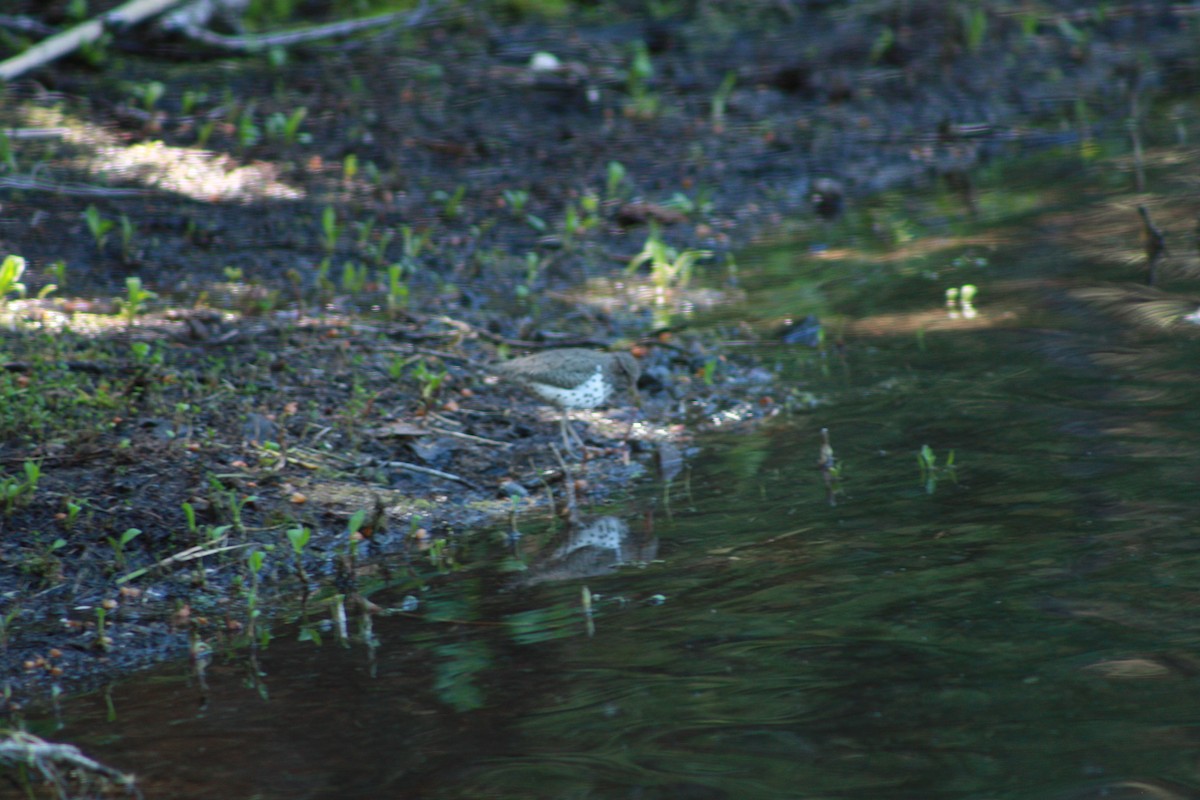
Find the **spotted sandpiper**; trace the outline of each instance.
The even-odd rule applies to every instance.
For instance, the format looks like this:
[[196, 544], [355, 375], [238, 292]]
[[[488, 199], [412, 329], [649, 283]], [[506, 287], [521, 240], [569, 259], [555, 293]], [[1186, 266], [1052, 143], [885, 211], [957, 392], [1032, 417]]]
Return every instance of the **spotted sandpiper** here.
[[568, 434], [578, 437], [568, 426], [567, 416], [570, 409], [593, 409], [605, 404], [614, 392], [627, 388], [636, 396], [636, 385], [640, 372], [638, 361], [628, 352], [611, 353], [575, 348], [565, 348], [544, 351], [508, 361], [494, 368], [499, 376], [522, 386], [559, 409], [564, 447], [571, 451]]

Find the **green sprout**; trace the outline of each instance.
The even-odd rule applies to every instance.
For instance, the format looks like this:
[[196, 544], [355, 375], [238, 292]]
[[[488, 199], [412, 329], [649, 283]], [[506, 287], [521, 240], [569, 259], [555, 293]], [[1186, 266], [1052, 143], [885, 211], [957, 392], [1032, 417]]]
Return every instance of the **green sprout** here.
[[19, 281], [25, 270], [26, 262], [23, 257], [15, 255], [8, 255], [0, 265], [0, 303], [4, 302], [8, 294], [15, 292], [20, 296], [24, 297], [26, 286]]
[[466, 185], [459, 185], [452, 194], [442, 190], [435, 191], [432, 197], [434, 200], [442, 204], [442, 215], [448, 219], [456, 219], [461, 213], [462, 202], [465, 196], [466, 190]]
[[112, 220], [104, 218], [94, 205], [89, 205], [84, 214], [85, 222], [98, 250], [103, 250], [109, 235], [115, 224]]
[[725, 76], [715, 93], [710, 104], [710, 119], [714, 129], [723, 126], [728, 100], [736, 84], [737, 77], [735, 72], [730, 71]]
[[117, 538], [107, 537], [107, 540], [114, 554], [114, 559], [117, 567], [122, 570], [126, 568], [127, 562], [125, 554], [125, 546], [136, 537], [142, 535], [142, 530], [135, 528], [129, 528]]
[[641, 251], [630, 262], [626, 269], [626, 274], [633, 274], [644, 264], [649, 264], [651, 281], [659, 293], [659, 303], [663, 300], [662, 294], [667, 290], [674, 287], [687, 287], [695, 264], [699, 259], [711, 256], [709, 251], [688, 250], [680, 252], [666, 244], [663, 240], [657, 225], [652, 224], [650, 233]]
[[332, 254], [336, 249], [343, 230], [337, 220], [336, 210], [331, 206], [326, 206], [322, 214], [321, 223], [321, 243], [327, 253]]
[[137, 317], [144, 309], [147, 302], [158, 296], [154, 292], [144, 288], [139, 277], [131, 276], [126, 279], [126, 297], [118, 300], [121, 310], [121, 314], [130, 328], [134, 325]]
[[611, 161], [607, 163], [606, 172], [606, 188], [605, 197], [610, 200], [617, 199], [618, 194], [627, 177], [627, 172], [626, 168], [622, 163], [615, 161]]

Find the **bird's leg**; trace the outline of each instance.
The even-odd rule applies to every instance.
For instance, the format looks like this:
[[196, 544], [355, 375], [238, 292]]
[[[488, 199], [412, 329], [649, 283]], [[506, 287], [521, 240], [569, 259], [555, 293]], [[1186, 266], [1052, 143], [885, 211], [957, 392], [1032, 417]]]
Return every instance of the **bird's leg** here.
[[[586, 446], [582, 439], [569, 422], [569, 412], [564, 409], [561, 414], [560, 420], [562, 431], [563, 444], [567, 452], [573, 454], [586, 452]], [[575, 446], [576, 442], [579, 445], [577, 450]]]

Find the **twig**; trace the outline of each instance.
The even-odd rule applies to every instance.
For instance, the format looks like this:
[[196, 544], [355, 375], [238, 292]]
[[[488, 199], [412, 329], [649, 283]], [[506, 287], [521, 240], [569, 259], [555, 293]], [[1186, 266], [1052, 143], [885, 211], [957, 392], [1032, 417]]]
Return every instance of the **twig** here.
[[99, 187], [80, 184], [66, 184], [50, 183], [27, 177], [15, 176], [0, 179], [0, 189], [7, 188], [29, 191], [42, 191], [71, 196], [92, 196], [105, 197], [138, 196], [150, 194], [149, 191], [138, 189], [128, 189]]
[[179, 33], [194, 41], [214, 47], [245, 52], [256, 52], [271, 47], [288, 46], [321, 39], [347, 35], [365, 29], [387, 25], [405, 18], [406, 27], [415, 27], [425, 22], [430, 10], [428, 3], [422, 3], [417, 9], [404, 12], [392, 12], [355, 20], [344, 21], [302, 30], [272, 34], [233, 36], [219, 34], [194, 25], [185, 25], [178, 28]]
[[385, 466], [433, 476], [455, 481], [463, 484], [473, 489], [481, 490], [481, 487], [466, 479], [451, 473], [400, 461], [385, 462]]
[[161, 13], [178, 4], [181, 0], [131, 0], [119, 7], [61, 33], [48, 38], [21, 54], [0, 63], [0, 81], [6, 82], [64, 56], [87, 44], [97, 41], [109, 27], [132, 27], [143, 20]]
[[10, 140], [21, 140], [51, 138], [60, 138], [64, 137], [70, 133], [70, 129], [63, 127], [53, 127], [51, 128], [23, 128], [7, 129], [2, 131], [3, 135]]
[[28, 17], [9, 15], [0, 15], [0, 28], [33, 33], [38, 35], [47, 36], [51, 35], [55, 32], [55, 28]]
[[487, 445], [505, 448], [511, 448], [513, 444], [506, 442], [500, 441], [465, 433], [433, 427], [429, 427], [428, 430], [433, 433], [454, 437]]

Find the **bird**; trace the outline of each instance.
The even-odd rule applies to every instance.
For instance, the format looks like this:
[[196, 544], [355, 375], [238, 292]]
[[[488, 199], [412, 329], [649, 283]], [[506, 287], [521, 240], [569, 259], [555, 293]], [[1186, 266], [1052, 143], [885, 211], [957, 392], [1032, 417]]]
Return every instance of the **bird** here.
[[627, 388], [637, 402], [636, 386], [641, 371], [638, 362], [629, 352], [611, 353], [580, 348], [558, 348], [544, 351], [510, 360], [497, 365], [494, 370], [499, 377], [516, 384], [558, 408], [561, 414], [560, 421], [564, 446], [569, 451], [573, 451], [567, 436], [572, 435], [582, 445], [577, 434], [568, 427], [568, 412], [573, 409], [592, 409], [604, 405], [613, 394]]

